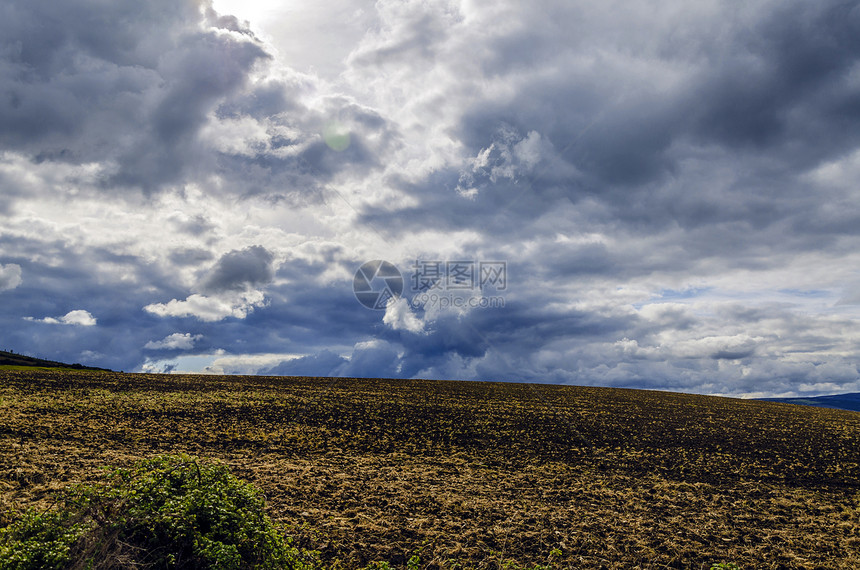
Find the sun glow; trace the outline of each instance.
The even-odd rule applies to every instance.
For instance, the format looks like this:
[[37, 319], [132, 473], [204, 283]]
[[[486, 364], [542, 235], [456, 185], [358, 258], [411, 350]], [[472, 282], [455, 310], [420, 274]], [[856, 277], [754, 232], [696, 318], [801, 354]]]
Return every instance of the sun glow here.
[[213, 7], [220, 15], [233, 15], [242, 20], [250, 21], [253, 27], [262, 25], [273, 13], [285, 11], [288, 3], [276, 1], [260, 0], [213, 0]]

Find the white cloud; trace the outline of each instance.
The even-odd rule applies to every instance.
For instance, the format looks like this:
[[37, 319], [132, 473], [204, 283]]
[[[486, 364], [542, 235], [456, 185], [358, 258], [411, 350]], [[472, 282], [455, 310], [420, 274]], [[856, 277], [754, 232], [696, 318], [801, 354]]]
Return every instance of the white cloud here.
[[260, 354], [216, 355], [211, 363], [202, 370], [206, 373], [217, 374], [231, 374], [248, 375], [259, 374], [263, 371], [281, 363], [299, 358], [301, 355], [285, 353], [266, 353]]
[[0, 291], [4, 291], [14, 289], [22, 283], [22, 276], [21, 267], [16, 264], [10, 264], [4, 265], [0, 264]]
[[185, 317], [192, 316], [202, 321], [209, 322], [219, 321], [229, 317], [244, 319], [256, 308], [265, 306], [266, 302], [264, 294], [259, 291], [254, 290], [233, 294], [214, 296], [207, 296], [199, 294], [192, 294], [187, 299], [182, 301], [174, 299], [166, 303], [157, 303], [144, 306], [145, 311], [161, 317]]
[[403, 297], [388, 303], [383, 319], [383, 322], [395, 330], [404, 330], [415, 333], [419, 333], [424, 332], [424, 324], [411, 310], [407, 301]]
[[97, 324], [97, 320], [87, 310], [72, 310], [60, 319], [63, 324], [85, 326], [93, 326]]
[[65, 315], [57, 318], [49, 317], [41, 319], [36, 319], [32, 317], [25, 317], [25, 320], [50, 324], [72, 325], [79, 326], [95, 326], [97, 323], [97, 319], [86, 310], [74, 310], [69, 312]]
[[145, 349], [156, 350], [171, 350], [175, 349], [188, 350], [194, 347], [195, 342], [203, 337], [203, 334], [192, 335], [189, 333], [174, 333], [159, 341], [149, 341], [144, 347]]
[[222, 348], [211, 353], [201, 354], [182, 355], [169, 359], [146, 360], [140, 367], [141, 372], [181, 374], [185, 373], [221, 375], [250, 375], [261, 374], [278, 364], [299, 358], [303, 355], [287, 353], [239, 354], [226, 354]]
[[745, 333], [732, 336], [709, 336], [701, 338], [685, 338], [672, 342], [662, 342], [656, 346], [640, 346], [638, 341], [625, 338], [615, 343], [623, 355], [627, 357], [657, 360], [667, 360], [676, 361], [682, 359], [717, 359], [736, 360], [753, 356], [757, 347], [765, 340], [760, 337], [751, 337]]

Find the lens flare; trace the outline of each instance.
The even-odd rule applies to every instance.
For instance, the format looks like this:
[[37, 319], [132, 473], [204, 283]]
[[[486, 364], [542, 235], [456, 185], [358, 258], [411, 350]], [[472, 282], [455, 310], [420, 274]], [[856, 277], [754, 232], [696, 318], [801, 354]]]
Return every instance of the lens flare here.
[[330, 148], [338, 152], [346, 150], [350, 145], [350, 133], [348, 128], [344, 125], [335, 121], [333, 121], [326, 124], [322, 133], [323, 139]]

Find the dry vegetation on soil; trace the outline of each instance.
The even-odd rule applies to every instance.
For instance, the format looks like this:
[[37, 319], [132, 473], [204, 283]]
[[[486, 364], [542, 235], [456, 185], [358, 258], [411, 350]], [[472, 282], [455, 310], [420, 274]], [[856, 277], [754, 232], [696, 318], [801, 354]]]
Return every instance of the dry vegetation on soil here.
[[103, 465], [127, 466], [141, 458], [167, 452], [184, 452], [225, 461], [235, 474], [265, 490], [271, 516], [286, 525], [301, 547], [317, 549], [328, 565], [357, 569], [379, 559], [401, 567], [418, 551], [422, 568], [496, 568], [542, 564], [563, 568], [707, 568], [714, 562], [734, 561], [742, 568], [860, 568], [860, 413], [660, 392], [522, 384], [348, 379], [131, 375], [121, 373], [0, 369], [0, 484], [4, 525], [15, 511], [31, 505], [47, 506], [58, 490], [73, 482], [93, 480]]

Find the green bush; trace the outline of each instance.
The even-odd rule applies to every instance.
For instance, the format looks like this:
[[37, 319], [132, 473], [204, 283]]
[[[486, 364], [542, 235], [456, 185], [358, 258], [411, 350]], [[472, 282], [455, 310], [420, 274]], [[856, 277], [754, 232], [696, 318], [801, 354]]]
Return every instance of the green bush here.
[[236, 569], [269, 568], [304, 570], [312, 568], [316, 553], [303, 553], [290, 545], [290, 540], [281, 534], [264, 512], [264, 498], [255, 487], [236, 478], [221, 464], [207, 464], [187, 455], [159, 457], [139, 463], [131, 470], [113, 469], [101, 484], [74, 487], [62, 497], [57, 508], [41, 513], [31, 509], [10, 526], [0, 531], [0, 570], [63, 570], [120, 568], [177, 569]]

